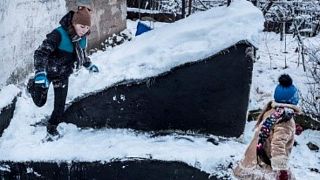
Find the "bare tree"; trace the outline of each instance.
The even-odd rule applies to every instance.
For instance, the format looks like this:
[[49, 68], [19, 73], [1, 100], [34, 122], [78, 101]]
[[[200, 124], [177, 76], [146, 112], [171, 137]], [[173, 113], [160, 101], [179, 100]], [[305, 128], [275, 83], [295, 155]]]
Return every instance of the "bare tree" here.
[[320, 121], [320, 46], [316, 47], [310, 48], [307, 50], [309, 57], [308, 68], [308, 72], [310, 75], [310, 77], [308, 85], [308, 93], [306, 96], [302, 97], [302, 107], [304, 112], [308, 115], [314, 118], [319, 121]]

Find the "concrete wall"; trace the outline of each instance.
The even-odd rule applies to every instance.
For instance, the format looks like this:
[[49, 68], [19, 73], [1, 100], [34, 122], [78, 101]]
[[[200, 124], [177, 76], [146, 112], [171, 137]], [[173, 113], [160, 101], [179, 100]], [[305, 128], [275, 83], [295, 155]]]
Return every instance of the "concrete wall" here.
[[[126, 0], [93, 0], [90, 4], [92, 8], [93, 12], [93, 16], [92, 18], [93, 22], [93, 26], [91, 28], [91, 33], [89, 39], [89, 48], [100, 47], [101, 42], [103, 42], [108, 37], [114, 33], [118, 33], [125, 29], [126, 29], [127, 4]], [[67, 0], [67, 8], [70, 10], [74, 10], [77, 8], [78, 2], [81, 2], [81, 0]]]
[[60, 19], [66, 12], [66, 5], [65, 0], [49, 0], [45, 1], [23, 0], [1, 0], [0, 3], [0, 66], [0, 89], [7, 84], [16, 83], [20, 80], [24, 79], [28, 73], [32, 72], [33, 68], [33, 54], [35, 49], [40, 45], [46, 34], [50, 32], [53, 28], [57, 27]]

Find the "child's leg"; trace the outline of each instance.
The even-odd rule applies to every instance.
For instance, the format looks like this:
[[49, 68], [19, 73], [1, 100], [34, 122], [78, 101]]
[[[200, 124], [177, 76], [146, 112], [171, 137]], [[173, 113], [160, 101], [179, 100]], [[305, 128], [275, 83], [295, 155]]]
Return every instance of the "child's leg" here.
[[[54, 91], [54, 109], [48, 122], [48, 129], [47, 129], [49, 133], [50, 129], [55, 130], [56, 126], [60, 123], [62, 115], [63, 115], [64, 111], [65, 105], [68, 89], [68, 78], [61, 80], [55, 80], [53, 81]], [[52, 127], [53, 126], [55, 127]]]
[[34, 81], [34, 78], [30, 78], [32, 79], [29, 79], [27, 87], [28, 92], [30, 93], [34, 103], [39, 107], [41, 107], [46, 103], [47, 97], [48, 88], [44, 88], [40, 86], [37, 86]]

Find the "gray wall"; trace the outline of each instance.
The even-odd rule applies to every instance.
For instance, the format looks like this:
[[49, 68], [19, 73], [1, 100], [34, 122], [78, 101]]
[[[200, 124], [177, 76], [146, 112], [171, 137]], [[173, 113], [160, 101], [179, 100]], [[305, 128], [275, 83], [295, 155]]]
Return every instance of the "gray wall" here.
[[46, 34], [50, 32], [54, 28], [58, 26], [58, 22], [62, 16], [67, 12], [65, 0], [48, 0], [44, 1], [24, 0], [0, 0], [0, 67], [0, 90], [5, 84], [15, 83], [15, 84], [25, 78], [28, 73], [32, 72], [33, 68], [33, 54], [35, 49], [40, 45]]

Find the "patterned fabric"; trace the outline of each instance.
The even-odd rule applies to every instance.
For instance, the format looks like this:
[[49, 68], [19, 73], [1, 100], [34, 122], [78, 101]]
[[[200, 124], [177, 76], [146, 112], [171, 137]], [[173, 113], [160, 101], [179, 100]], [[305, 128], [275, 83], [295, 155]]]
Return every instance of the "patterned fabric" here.
[[264, 121], [261, 128], [260, 129], [258, 142], [256, 147], [257, 159], [257, 164], [259, 164], [260, 166], [259, 160], [263, 161], [266, 164], [271, 165], [271, 162], [264, 149], [264, 144], [270, 135], [270, 133], [274, 125], [277, 123], [285, 122], [289, 120], [293, 117], [294, 113], [294, 112], [292, 109], [283, 107], [277, 107], [275, 111]]
[[80, 37], [76, 35], [72, 38], [72, 42], [74, 46], [76, 54], [76, 69], [79, 69], [82, 65], [86, 67], [90, 65], [91, 61], [87, 55], [85, 51], [86, 50], [81, 47], [81, 37]]
[[253, 137], [246, 150], [243, 157], [240, 161], [235, 164], [235, 168], [233, 170], [235, 179], [246, 180], [250, 179], [253, 180], [274, 180], [278, 178], [280, 170], [286, 170], [288, 173], [288, 180], [295, 180], [294, 175], [290, 169], [289, 163], [289, 157], [294, 144], [295, 122], [293, 117], [289, 120], [283, 121], [288, 115], [290, 111], [284, 111], [283, 117], [279, 119], [279, 121], [275, 122], [271, 129], [269, 136], [263, 144], [263, 148], [271, 162], [271, 165], [269, 165], [260, 160], [259, 166], [257, 160], [257, 145], [260, 138], [259, 135], [263, 124], [276, 110], [279, 107], [291, 109], [294, 111], [294, 114], [302, 114], [301, 110], [295, 105], [289, 104], [278, 103], [271, 101], [266, 104], [258, 118]]

